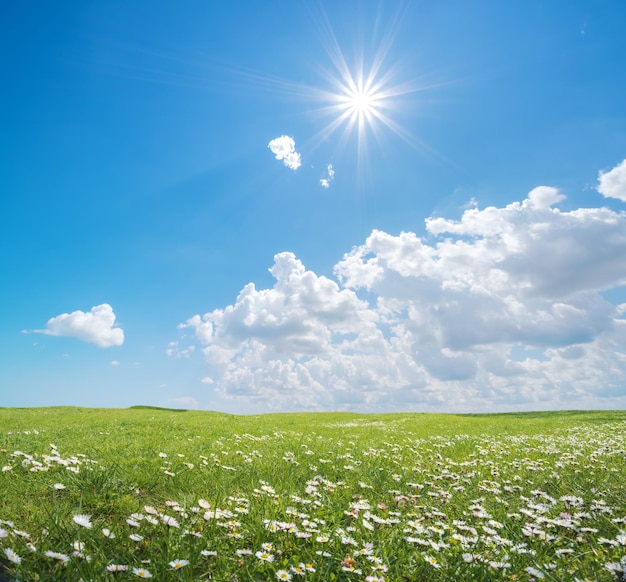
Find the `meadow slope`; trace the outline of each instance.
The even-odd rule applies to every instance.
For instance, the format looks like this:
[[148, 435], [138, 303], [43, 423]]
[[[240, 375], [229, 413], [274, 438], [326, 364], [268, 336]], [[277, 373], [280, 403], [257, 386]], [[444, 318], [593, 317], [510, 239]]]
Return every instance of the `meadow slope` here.
[[579, 411], [481, 415], [302, 413], [249, 416], [138, 407], [127, 409], [57, 408], [0, 410], [0, 579], [25, 581], [48, 580], [216, 580], [233, 582], [279, 580], [325, 581], [362, 580], [369, 582], [413, 580], [625, 580], [626, 564], [626, 411]]

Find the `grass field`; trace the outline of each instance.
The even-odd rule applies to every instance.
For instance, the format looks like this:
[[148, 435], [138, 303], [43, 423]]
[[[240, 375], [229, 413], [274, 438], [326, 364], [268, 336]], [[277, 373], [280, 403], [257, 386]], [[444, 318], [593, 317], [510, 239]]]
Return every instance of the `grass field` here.
[[66, 408], [0, 409], [0, 579], [27, 582], [39, 580], [216, 580], [234, 582], [277, 580], [310, 581], [525, 580], [625, 580], [626, 570], [626, 411], [537, 413], [482, 415], [395, 414], [391, 415], [319, 414], [284, 414], [242, 417], [209, 412], [178, 411], [138, 407], [124, 410]]

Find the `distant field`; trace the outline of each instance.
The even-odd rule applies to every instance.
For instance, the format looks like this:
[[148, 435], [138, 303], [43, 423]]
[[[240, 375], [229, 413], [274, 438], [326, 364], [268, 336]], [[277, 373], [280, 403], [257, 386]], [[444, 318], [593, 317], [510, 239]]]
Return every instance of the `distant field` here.
[[67, 408], [0, 409], [0, 579], [27, 582], [39, 580], [114, 581], [152, 578], [159, 581], [214, 580], [233, 582], [281, 580], [305, 581], [530, 580], [626, 580], [626, 411], [605, 411], [479, 415], [299, 413], [240, 417], [216, 413], [137, 407], [123, 410]]

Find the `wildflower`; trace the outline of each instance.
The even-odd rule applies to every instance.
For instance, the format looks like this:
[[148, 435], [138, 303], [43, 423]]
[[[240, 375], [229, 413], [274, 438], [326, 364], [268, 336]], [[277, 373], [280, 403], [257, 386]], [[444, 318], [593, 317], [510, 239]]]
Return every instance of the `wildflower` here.
[[129, 570], [127, 565], [117, 564], [110, 564], [105, 568], [110, 572], [121, 572]]
[[169, 562], [170, 567], [175, 570], [178, 570], [188, 565], [190, 561], [186, 560], [184, 560], [178, 559], [180, 560], [176, 560]]
[[138, 542], [143, 540], [143, 536], [142, 536], [138, 534], [132, 534], [128, 537], [133, 541], [134, 541]]
[[180, 528], [179, 523], [174, 517], [173, 517], [165, 515], [164, 514], [161, 518], [162, 522], [170, 527]]
[[298, 576], [304, 576], [306, 572], [304, 566], [305, 565], [301, 563], [297, 566], [291, 566], [290, 571], [294, 574]]
[[78, 514], [73, 516], [73, 521], [77, 524], [88, 529], [92, 529], [91, 516], [82, 514]]
[[274, 560], [274, 556], [271, 554], [267, 552], [257, 551], [255, 555], [261, 561], [271, 562]]
[[433, 556], [425, 555], [424, 560], [436, 569], [440, 569], [441, 567]]
[[203, 550], [200, 552], [202, 556], [208, 557], [212, 557], [217, 556], [217, 551], [205, 550]]
[[10, 548], [4, 548], [4, 555], [5, 553], [7, 559], [11, 562], [19, 565], [21, 562], [21, 558], [15, 551]]
[[62, 483], [55, 483], [52, 487], [57, 490], [61, 490], [66, 489], [66, 486]]
[[502, 561], [490, 561], [488, 562], [491, 567], [495, 569], [499, 569], [502, 568], [502, 569], [509, 568], [511, 567], [510, 563]]
[[279, 580], [286, 581], [290, 581], [292, 580], [292, 576], [287, 570], [281, 569], [276, 572], [276, 578]]
[[146, 569], [142, 568], [133, 568], [132, 573], [133, 571], [133, 574], [140, 578], [151, 578], [152, 574]]
[[115, 538], [115, 534], [109, 529], [107, 528], [103, 528], [102, 531], [103, 536], [111, 539]]
[[51, 558], [55, 559], [64, 563], [70, 562], [69, 561], [70, 557], [66, 555], [58, 552], [54, 552], [50, 550], [49, 550], [45, 552], [45, 556]]

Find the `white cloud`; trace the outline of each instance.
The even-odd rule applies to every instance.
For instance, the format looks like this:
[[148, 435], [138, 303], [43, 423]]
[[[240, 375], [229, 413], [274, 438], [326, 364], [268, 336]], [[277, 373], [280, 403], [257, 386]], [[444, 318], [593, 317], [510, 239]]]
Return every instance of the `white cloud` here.
[[334, 179], [335, 172], [332, 164], [328, 164], [324, 177], [320, 179], [320, 184], [323, 188], [328, 189], [331, 183]]
[[111, 361], [111, 366], [116, 367], [120, 365], [120, 362], [116, 360], [112, 360], [114, 361]]
[[623, 308], [607, 301], [600, 292], [626, 285], [626, 214], [603, 208], [582, 208], [566, 212], [555, 207], [565, 197], [553, 187], [535, 188], [525, 200], [502, 207], [468, 208], [459, 220], [433, 218], [426, 221], [427, 238], [408, 231], [396, 235], [374, 230], [364, 244], [347, 253], [334, 269], [337, 281], [310, 272], [291, 252], [278, 254], [270, 271], [276, 280], [271, 289], [257, 289], [253, 283], [246, 285], [233, 304], [190, 319], [181, 326], [193, 329], [207, 361], [213, 390], [225, 397], [251, 399], [278, 409], [427, 410], [495, 410], [521, 408], [556, 408], [626, 404], [626, 322]]
[[301, 156], [295, 149], [295, 142], [293, 138], [285, 135], [283, 135], [270, 141], [268, 147], [278, 160], [282, 160], [285, 166], [293, 170], [297, 170], [301, 165]]
[[626, 202], [626, 159], [608, 172], [604, 172], [600, 171], [598, 177], [599, 183], [597, 190], [605, 197], [615, 198]]
[[104, 348], [122, 345], [124, 341], [124, 333], [122, 329], [114, 326], [116, 317], [110, 305], [105, 303], [94, 307], [88, 312], [78, 311], [61, 314], [48, 320], [46, 329], [40, 330], [33, 330], [33, 332], [54, 336], [72, 337], [87, 342], [92, 343]]
[[179, 358], [187, 358], [191, 356], [195, 350], [195, 345], [190, 345], [183, 349], [180, 349], [178, 341], [170, 341], [166, 350], [166, 354], [169, 356]]

